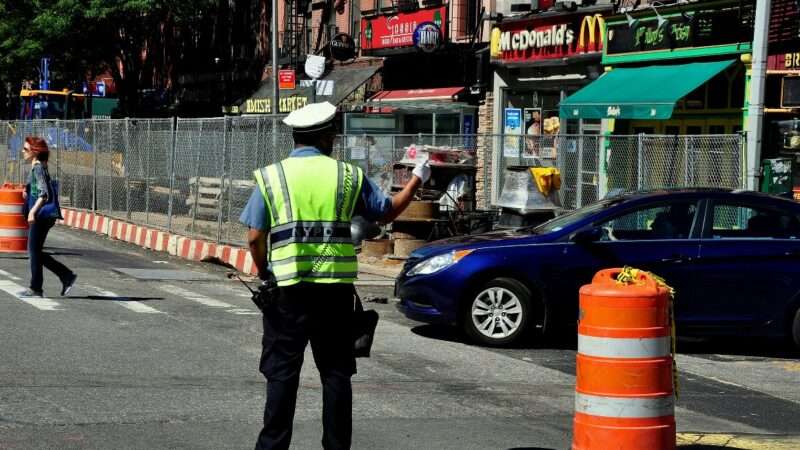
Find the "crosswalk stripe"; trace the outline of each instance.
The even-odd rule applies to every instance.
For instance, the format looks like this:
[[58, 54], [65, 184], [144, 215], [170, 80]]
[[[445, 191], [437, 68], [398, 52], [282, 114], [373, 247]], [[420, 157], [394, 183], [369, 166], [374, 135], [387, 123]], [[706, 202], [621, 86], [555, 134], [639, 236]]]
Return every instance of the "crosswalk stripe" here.
[[[137, 313], [156, 314], [163, 314], [164, 312], [157, 310], [157, 309], [138, 301], [120, 300], [109, 300], [114, 303]], [[85, 286], [88, 290], [92, 290], [100, 296], [111, 298], [124, 298], [126, 297], [121, 297], [115, 293], [104, 289], [92, 286]]]
[[18, 299], [38, 309], [46, 311], [51, 311], [62, 310], [59, 303], [49, 298], [43, 297], [24, 297], [20, 295], [20, 292], [25, 291], [24, 287], [9, 280], [0, 280], [0, 290], [1, 290]]
[[261, 314], [260, 312], [248, 309], [235, 307], [235, 306], [188, 290], [174, 285], [163, 285], [158, 288], [167, 292], [210, 307], [219, 308], [226, 308], [228, 312], [239, 315], [256, 315]]
[[20, 280], [22, 279], [6, 271], [2, 270], [0, 270], [0, 276], [6, 277], [7, 278], [11, 280]]

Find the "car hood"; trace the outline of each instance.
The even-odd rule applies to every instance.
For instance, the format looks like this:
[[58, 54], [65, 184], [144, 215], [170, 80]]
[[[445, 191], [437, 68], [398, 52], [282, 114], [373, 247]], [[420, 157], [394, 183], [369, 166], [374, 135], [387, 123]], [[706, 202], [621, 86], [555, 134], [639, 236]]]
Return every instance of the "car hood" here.
[[441, 240], [430, 243], [412, 252], [410, 258], [426, 258], [433, 255], [445, 253], [455, 250], [476, 249], [501, 245], [507, 245], [523, 241], [526, 243], [545, 242], [549, 241], [553, 238], [548, 235], [539, 235], [531, 234], [529, 229], [522, 228], [498, 231], [473, 235], [460, 236]]

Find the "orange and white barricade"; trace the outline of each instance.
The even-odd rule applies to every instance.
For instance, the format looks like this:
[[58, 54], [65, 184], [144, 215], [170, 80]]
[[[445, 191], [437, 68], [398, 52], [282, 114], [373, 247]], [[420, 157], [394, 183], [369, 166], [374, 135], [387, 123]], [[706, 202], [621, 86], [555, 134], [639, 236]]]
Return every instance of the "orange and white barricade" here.
[[635, 271], [635, 280], [629, 284], [618, 283], [617, 277], [624, 269], [607, 269], [597, 273], [590, 284], [580, 289], [580, 311], [578, 345], [573, 450], [671, 450], [676, 448], [676, 435], [674, 414], [673, 364], [671, 342], [670, 291], [647, 272]]

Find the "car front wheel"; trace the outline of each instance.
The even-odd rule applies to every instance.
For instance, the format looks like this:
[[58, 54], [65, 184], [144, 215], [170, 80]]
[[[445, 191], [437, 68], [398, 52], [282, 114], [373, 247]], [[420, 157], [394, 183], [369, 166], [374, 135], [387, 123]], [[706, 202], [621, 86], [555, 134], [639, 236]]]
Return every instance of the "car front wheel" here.
[[795, 313], [795, 314], [791, 330], [792, 334], [791, 336], [796, 349], [800, 349], [800, 309]]
[[507, 345], [515, 341], [524, 335], [528, 327], [531, 305], [531, 293], [523, 284], [515, 280], [507, 278], [497, 278], [482, 286], [471, 298], [464, 312], [462, 323], [464, 330], [470, 339], [478, 343], [491, 346]]

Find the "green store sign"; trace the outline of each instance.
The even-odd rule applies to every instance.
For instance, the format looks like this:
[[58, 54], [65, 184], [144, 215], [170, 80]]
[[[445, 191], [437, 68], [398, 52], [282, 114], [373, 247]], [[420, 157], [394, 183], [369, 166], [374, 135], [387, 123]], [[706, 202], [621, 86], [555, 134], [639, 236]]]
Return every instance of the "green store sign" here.
[[729, 10], [695, 11], [669, 16], [662, 16], [661, 22], [656, 16], [640, 17], [633, 24], [620, 20], [608, 20], [606, 55], [611, 56], [654, 51], [672, 51], [684, 49], [727, 45], [751, 41], [747, 36], [752, 36], [752, 26], [743, 22], [738, 10], [728, 9]]

